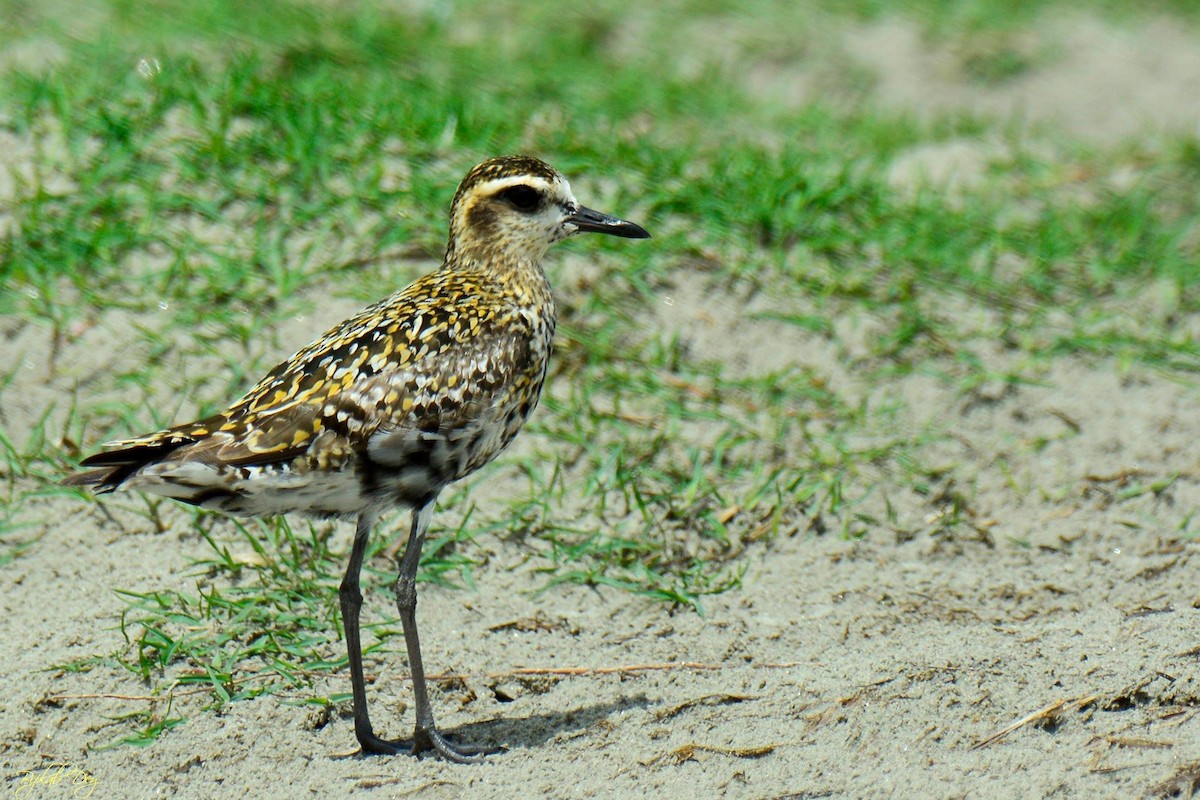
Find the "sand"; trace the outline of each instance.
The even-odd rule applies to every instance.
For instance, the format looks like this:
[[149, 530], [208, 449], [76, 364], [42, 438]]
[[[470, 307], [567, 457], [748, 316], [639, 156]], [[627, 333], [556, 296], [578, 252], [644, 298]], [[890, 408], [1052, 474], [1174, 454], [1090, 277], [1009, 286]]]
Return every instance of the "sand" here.
[[[108, 515], [61, 494], [28, 501], [19, 520], [41, 539], [0, 572], [0, 760], [13, 797], [98, 797], [551, 797], [1187, 797], [1200, 785], [1200, 594], [1191, 569], [1200, 547], [1187, 533], [1200, 502], [1200, 400], [1196, 387], [1156, 372], [1068, 355], [1041, 365], [1037, 384], [965, 398], [945, 383], [915, 374], [872, 385], [858, 381], [824, 339], [792, 328], [784, 333], [746, 310], [730, 323], [770, 341], [790, 335], [784, 352], [858, 396], [902, 399], [901, 425], [912, 431], [939, 424], [953, 432], [936, 447], [949, 477], [923, 497], [879, 481], [901, 520], [853, 540], [818, 532], [799, 514], [772, 543], [747, 548], [743, 587], [705, 600], [705, 613], [678, 612], [616, 590], [565, 585], [533, 596], [539, 582], [519, 545], [483, 535], [478, 544], [489, 556], [471, 591], [422, 586], [420, 612], [428, 668], [467, 676], [433, 693], [442, 729], [467, 740], [503, 743], [507, 751], [473, 767], [430, 759], [358, 757], [347, 707], [330, 716], [292, 702], [307, 693], [286, 691], [205, 714], [181, 701], [189, 721], [147, 748], [99, 749], [130, 704], [105, 695], [140, 695], [145, 688], [126, 671], [63, 672], [50, 665], [119, 648], [122, 601], [112, 589], [195, 588], [190, 561], [207, 551], [180, 513], [164, 507], [165, 533], [114, 501]], [[1087, 20], [1059, 58], [999, 90], [1044, 126], [1116, 140], [1139, 131], [1194, 125], [1200, 39], [1160, 26], [1123, 33]], [[19, 368], [0, 419], [8, 435], [27, 430], [81, 369], [115, 371], [140, 357], [117, 346], [122, 312], [108, 312], [95, 328], [58, 347], [54, 374], [47, 373], [51, 334], [36, 324], [0, 318], [0, 355]], [[886, 102], [947, 111], [957, 95], [963, 109], [978, 113], [983, 90], [908, 95], [938, 52], [915, 57], [909, 25], [881, 25], [853, 34]], [[680, 291], [662, 325], [692, 337], [695, 355], [764, 370], [754, 337], [723, 336], [699, 314], [708, 298]], [[411, 724], [410, 688], [401, 656], [371, 659], [373, 714], [381, 733], [403, 736]], [[1122, 86], [1152, 87], [1114, 119], [1100, 120], [1092, 103], [1058, 103], [1055, 92], [1067, 82], [1107, 95], [1114, 73]], [[1128, 56], [1121, 71], [1091, 71], [1087, 43], [1099, 37], [1156, 58]], [[356, 307], [340, 299], [280, 338], [295, 343]], [[938, 519], [946, 513], [967, 514], [976, 536], [943, 535]], [[348, 675], [338, 673], [316, 687], [316, 693], [348, 692]], [[385, 596], [367, 597], [367, 616], [391, 615]], [[1162, 68], [1192, 70], [1187, 80], [1158, 81]], [[1128, 492], [1129, 487], [1163, 480], [1158, 492]], [[59, 783], [21, 784], [30, 774]]]

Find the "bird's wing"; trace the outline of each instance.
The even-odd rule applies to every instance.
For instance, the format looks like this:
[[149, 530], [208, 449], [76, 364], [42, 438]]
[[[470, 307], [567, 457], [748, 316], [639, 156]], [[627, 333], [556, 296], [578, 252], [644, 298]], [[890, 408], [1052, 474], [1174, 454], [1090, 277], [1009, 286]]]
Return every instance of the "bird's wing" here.
[[496, 393], [506, 389], [505, 378], [529, 359], [530, 325], [518, 313], [508, 314], [502, 306], [484, 301], [490, 292], [466, 276], [434, 272], [402, 292], [351, 317], [271, 371], [240, 400], [222, 414], [136, 438], [109, 443], [103, 451], [84, 460], [81, 466], [98, 468], [66, 478], [65, 485], [98, 485], [100, 491], [111, 491], [146, 466], [162, 462], [200, 462], [220, 468], [263, 466], [311, 456], [317, 465], [329, 467], [361, 448], [375, 431], [406, 427], [429, 430], [451, 426], [478, 405], [496, 403]]

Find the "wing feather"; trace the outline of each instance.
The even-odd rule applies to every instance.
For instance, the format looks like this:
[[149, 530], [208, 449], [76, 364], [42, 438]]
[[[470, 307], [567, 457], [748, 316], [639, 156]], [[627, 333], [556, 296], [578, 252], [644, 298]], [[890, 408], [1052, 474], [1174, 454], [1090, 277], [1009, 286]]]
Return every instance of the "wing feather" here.
[[481, 277], [441, 271], [429, 274], [404, 290], [350, 318], [275, 368], [224, 413], [143, 436], [111, 443], [81, 464], [99, 468], [67, 477], [66, 485], [96, 485], [99, 491], [111, 491], [151, 464], [163, 464], [154, 473], [166, 474], [170, 463], [200, 462], [218, 468], [251, 468], [307, 460], [313, 468], [337, 466], [365, 451], [375, 433], [410, 429], [432, 433], [451, 430], [491, 407], [500, 406], [514, 389], [509, 377], [529, 370], [533, 324], [514, 304], [497, 304], [497, 288]]

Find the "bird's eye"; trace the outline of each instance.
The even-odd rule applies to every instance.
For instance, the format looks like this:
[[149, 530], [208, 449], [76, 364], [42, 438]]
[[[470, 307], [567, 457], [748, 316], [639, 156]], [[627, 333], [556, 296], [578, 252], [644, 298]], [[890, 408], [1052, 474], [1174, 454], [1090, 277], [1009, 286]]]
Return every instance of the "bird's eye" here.
[[541, 199], [540, 193], [535, 189], [526, 185], [517, 185], [504, 189], [498, 196], [511, 204], [517, 211], [528, 212], [534, 211], [538, 206]]

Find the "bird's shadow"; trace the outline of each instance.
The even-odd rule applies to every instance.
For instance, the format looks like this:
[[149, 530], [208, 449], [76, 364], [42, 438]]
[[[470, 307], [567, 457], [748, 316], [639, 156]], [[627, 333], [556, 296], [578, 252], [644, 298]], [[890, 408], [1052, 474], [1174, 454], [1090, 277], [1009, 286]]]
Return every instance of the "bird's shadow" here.
[[531, 715], [519, 718], [501, 717], [459, 726], [450, 735], [465, 743], [488, 746], [500, 746], [508, 749], [537, 747], [545, 744], [560, 734], [579, 731], [592, 727], [613, 714], [637, 708], [644, 708], [652, 704], [646, 696], [641, 694], [631, 697], [621, 697], [607, 703], [602, 703], [562, 711]]
[[470, 723], [453, 728], [442, 728], [441, 732], [456, 744], [487, 749], [497, 748], [496, 755], [502, 756], [504, 752], [523, 748], [530, 749], [542, 746], [561, 734], [581, 731], [596, 725], [613, 714], [637, 708], [644, 708], [653, 704], [646, 696], [641, 694], [631, 697], [622, 697], [612, 701], [563, 711], [529, 715], [524, 717], [502, 717]]

